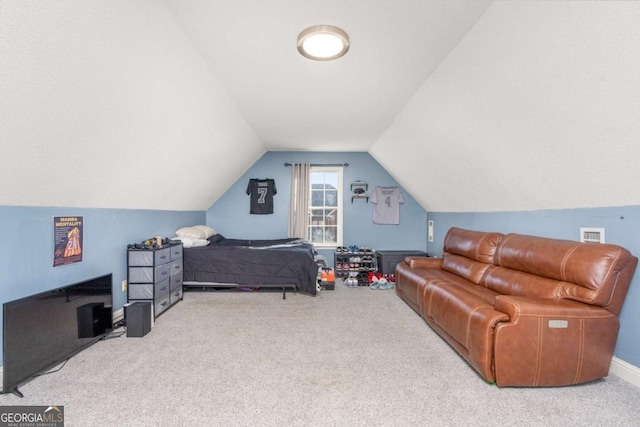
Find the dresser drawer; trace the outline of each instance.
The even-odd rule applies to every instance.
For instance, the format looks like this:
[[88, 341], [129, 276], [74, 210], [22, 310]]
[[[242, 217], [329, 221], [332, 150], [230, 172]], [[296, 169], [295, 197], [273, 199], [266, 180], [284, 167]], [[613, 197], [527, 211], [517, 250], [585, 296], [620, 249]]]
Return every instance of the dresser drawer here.
[[153, 299], [154, 284], [129, 284], [128, 292], [129, 290], [128, 298], [137, 300], [138, 299]]
[[178, 245], [170, 247], [170, 260], [172, 260], [181, 259], [183, 254], [183, 246], [181, 245]]
[[[129, 267], [129, 283], [148, 283], [159, 282], [168, 279], [170, 275], [171, 264], [166, 264], [155, 267], [155, 269], [152, 267]], [[154, 270], [155, 272], [155, 278], [154, 275]]]
[[183, 272], [183, 262], [181, 258], [180, 259], [174, 260], [170, 263], [171, 272], [170, 274], [172, 275]]
[[182, 287], [178, 287], [180, 288], [173, 289], [171, 290], [170, 297], [170, 302], [172, 306], [174, 304], [183, 298], [183, 291]]
[[155, 315], [156, 316], [160, 315], [160, 314], [170, 307], [170, 295], [168, 294], [163, 298], [161, 299], [156, 301], [154, 305]]
[[170, 288], [170, 279], [167, 279], [163, 281], [155, 284], [155, 299], [157, 300], [161, 299], [165, 297], [169, 294]]
[[172, 248], [168, 247], [155, 251], [154, 252], [155, 265], [159, 265], [168, 263], [171, 259], [171, 249]]
[[165, 280], [168, 280], [171, 274], [171, 264], [163, 264], [165, 265], [160, 265], [155, 268], [155, 282], [158, 283]]
[[129, 267], [128, 272], [128, 280], [130, 284], [135, 283], [153, 283], [153, 267]]
[[153, 256], [154, 252], [149, 250], [139, 250], [133, 251], [133, 250], [128, 252], [128, 266], [153, 266]]
[[167, 247], [159, 250], [133, 250], [128, 252], [128, 266], [153, 266], [155, 261], [155, 265], [165, 264], [171, 260], [171, 248]]
[[181, 271], [178, 273], [170, 276], [170, 283], [171, 281], [170, 287], [172, 290], [178, 287], [182, 288], [183, 280], [183, 272]]

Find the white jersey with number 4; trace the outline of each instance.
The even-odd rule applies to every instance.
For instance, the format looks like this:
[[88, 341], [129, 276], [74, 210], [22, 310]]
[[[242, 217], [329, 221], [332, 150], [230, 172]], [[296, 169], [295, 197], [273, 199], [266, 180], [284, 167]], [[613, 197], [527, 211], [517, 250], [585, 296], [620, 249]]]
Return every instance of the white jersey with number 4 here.
[[398, 187], [384, 187], [376, 186], [371, 197], [371, 202], [375, 204], [373, 219], [374, 224], [399, 224], [400, 220], [399, 205], [404, 203], [401, 189]]

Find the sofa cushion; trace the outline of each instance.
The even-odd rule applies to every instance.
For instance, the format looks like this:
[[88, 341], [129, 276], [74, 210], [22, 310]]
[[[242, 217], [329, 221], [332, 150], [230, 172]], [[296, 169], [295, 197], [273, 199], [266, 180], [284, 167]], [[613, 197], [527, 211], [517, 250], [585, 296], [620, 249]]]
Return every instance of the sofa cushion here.
[[458, 255], [447, 252], [444, 252], [442, 262], [442, 268], [443, 270], [464, 278], [476, 284], [478, 284], [487, 269], [491, 265], [480, 262]]
[[454, 284], [443, 283], [429, 286], [425, 294], [425, 306], [423, 311], [428, 318], [437, 324], [443, 329], [465, 348], [469, 349], [470, 326], [473, 321], [480, 319], [477, 312], [486, 311], [494, 311], [493, 304], [486, 301], [486, 300], [468, 292], [463, 288]]
[[412, 268], [405, 262], [401, 262], [396, 267], [396, 293], [412, 307], [416, 312], [420, 313], [422, 308], [421, 305], [423, 289], [429, 284], [435, 282], [459, 282], [465, 280], [448, 272], [438, 269], [426, 269]]
[[491, 266], [483, 277], [481, 281], [480, 285], [492, 290], [500, 294], [507, 295], [541, 298], [559, 298], [569, 292], [577, 285], [566, 282], [560, 281], [538, 276], [524, 272], [496, 266]]
[[494, 255], [498, 244], [504, 235], [500, 233], [490, 232], [483, 232], [468, 230], [452, 227], [445, 236], [444, 247], [444, 252], [447, 252], [463, 256], [470, 259], [489, 264], [493, 263]]
[[[495, 255], [495, 264], [511, 271], [502, 271], [498, 269], [487, 272], [482, 280], [482, 284], [501, 293], [515, 295], [551, 297], [575, 300], [604, 307], [610, 303], [617, 281], [619, 273], [634, 261], [634, 257], [625, 249], [616, 245], [602, 244], [588, 244], [571, 241], [513, 234], [508, 234], [499, 242]], [[517, 275], [512, 271], [528, 273]], [[496, 284], [503, 282], [505, 287]], [[540, 280], [544, 278], [552, 280]]]
[[491, 233], [466, 230], [453, 227], [448, 232], [445, 238], [443, 253], [442, 269], [449, 272], [464, 278], [474, 283], [478, 284], [484, 273], [490, 264], [492, 264], [497, 245], [501, 240], [504, 234], [498, 233]]

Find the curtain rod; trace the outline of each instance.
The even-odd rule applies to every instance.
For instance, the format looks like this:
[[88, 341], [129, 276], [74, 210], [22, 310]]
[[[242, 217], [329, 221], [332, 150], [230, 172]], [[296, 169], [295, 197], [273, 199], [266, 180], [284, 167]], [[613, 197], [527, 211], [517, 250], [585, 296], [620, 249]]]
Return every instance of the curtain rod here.
[[[316, 167], [321, 166], [336, 167], [340, 166], [344, 167], [348, 167], [349, 165], [349, 163], [345, 163], [341, 164], [310, 164], [310, 166], [314, 166]], [[292, 166], [292, 164], [287, 162], [288, 163], [284, 163], [284, 166], [287, 167]]]

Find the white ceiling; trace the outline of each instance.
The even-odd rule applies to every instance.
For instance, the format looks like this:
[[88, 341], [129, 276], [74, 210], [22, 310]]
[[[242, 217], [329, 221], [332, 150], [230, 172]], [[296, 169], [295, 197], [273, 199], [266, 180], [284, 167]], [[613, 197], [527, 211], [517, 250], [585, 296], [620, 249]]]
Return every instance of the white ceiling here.
[[[492, 1], [346, 0], [309, 1], [305, 0], [214, 0], [164, 0], [168, 8], [237, 105], [240, 111], [268, 150], [361, 151], [367, 151], [385, 131], [405, 104], [474, 25]], [[351, 47], [346, 56], [330, 63], [307, 60], [296, 51], [296, 37], [303, 29], [316, 24], [332, 24], [342, 28], [350, 35]]]
[[[429, 212], [463, 212], [556, 209], [640, 204], [640, 159], [640, 73], [640, 2], [515, 1], [347, 0], [286, 1], [224, 0], [67, 0], [63, 2], [23, 2], [0, 0], [0, 205], [206, 210], [268, 150], [367, 151]], [[309, 61], [297, 53], [296, 37], [306, 26], [335, 23], [351, 34], [351, 49], [344, 58], [329, 63]], [[147, 173], [168, 167], [171, 173]]]

